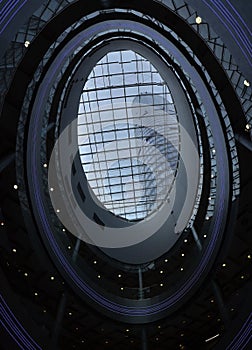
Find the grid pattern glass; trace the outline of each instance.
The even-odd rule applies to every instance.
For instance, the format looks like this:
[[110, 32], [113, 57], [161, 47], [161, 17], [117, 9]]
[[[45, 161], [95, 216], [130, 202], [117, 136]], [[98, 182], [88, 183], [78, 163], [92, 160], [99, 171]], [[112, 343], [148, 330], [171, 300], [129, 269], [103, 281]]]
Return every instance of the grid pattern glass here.
[[145, 58], [131, 50], [121, 50], [107, 53], [94, 67], [87, 79], [80, 97], [77, 126], [79, 151], [82, 165], [90, 187], [103, 206], [117, 216], [131, 221], [143, 219], [156, 210], [168, 199], [176, 174], [179, 157], [179, 128], [177, 115], [170, 90], [155, 67]]

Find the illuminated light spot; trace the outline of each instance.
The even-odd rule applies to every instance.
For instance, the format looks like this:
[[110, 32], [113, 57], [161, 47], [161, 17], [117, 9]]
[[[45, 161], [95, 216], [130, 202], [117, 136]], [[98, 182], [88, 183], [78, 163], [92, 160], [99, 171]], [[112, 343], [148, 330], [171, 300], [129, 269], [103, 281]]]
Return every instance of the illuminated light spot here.
[[224, 263], [223, 262], [222, 267], [226, 267], [226, 263]]
[[46, 313], [47, 312], [45, 308], [43, 311], [43, 313]]
[[215, 149], [213, 149], [212, 152], [214, 155], [216, 153]]
[[126, 332], [129, 332], [129, 329], [126, 329]]
[[250, 82], [245, 79], [244, 81], [244, 85], [247, 87], [251, 86], [250, 85]]
[[71, 246], [68, 246], [68, 249], [71, 250]]
[[96, 259], [94, 262], [93, 260], [93, 264], [97, 264], [97, 263]]
[[180, 270], [183, 271], [184, 269], [182, 266]]
[[28, 273], [25, 272], [24, 275], [26, 278], [28, 275]]
[[47, 168], [47, 163], [44, 163], [43, 166], [45, 168]]
[[252, 124], [247, 123], [245, 127], [246, 131], [250, 130], [252, 126], [250, 125]]
[[163, 283], [160, 283], [160, 287], [163, 287]]
[[99, 275], [96, 277], [100, 279], [101, 277], [101, 275]]
[[184, 243], [187, 243], [189, 241], [186, 239], [184, 239]]
[[38, 296], [38, 293], [36, 292], [33, 294], [36, 296]]
[[161, 327], [159, 324], [158, 326], [159, 330]]
[[16, 184], [12, 187], [16, 190], [18, 189], [18, 185]]
[[70, 312], [67, 314], [70, 316], [72, 316], [72, 313]]
[[180, 255], [183, 257], [186, 255], [183, 253]]
[[197, 16], [195, 20], [195, 21], [197, 24], [201, 24], [202, 22], [202, 18], [199, 16]]
[[205, 233], [203, 237], [206, 238], [207, 236]]
[[168, 261], [168, 259], [165, 259], [165, 263], [169, 262]]
[[214, 303], [214, 299], [211, 299], [211, 303]]
[[24, 45], [26, 48], [30, 45], [30, 41], [26, 40], [24, 43]]
[[209, 197], [208, 200], [211, 201], [211, 199], [213, 198]]
[[53, 192], [54, 190], [53, 186], [52, 188], [51, 186], [50, 191]]
[[60, 209], [56, 209], [56, 212], [59, 213], [60, 213]]
[[160, 274], [163, 274], [163, 270], [162, 271], [161, 269]]
[[120, 274], [118, 274], [118, 278], [121, 278], [122, 275]]
[[244, 279], [246, 277], [243, 275], [242, 274], [241, 279]]
[[14, 248], [13, 247], [12, 252], [16, 253], [18, 251]]
[[209, 217], [207, 215], [206, 220], [209, 220]]
[[49, 278], [53, 281], [55, 279], [54, 276], [52, 276]]
[[184, 333], [181, 333], [180, 336], [183, 337], [184, 335]]
[[1, 226], [4, 226], [4, 222], [1, 222]]
[[122, 292], [124, 289], [123, 287], [120, 288]]
[[250, 254], [246, 257], [249, 259], [251, 259], [251, 255]]
[[64, 233], [66, 231], [64, 227], [62, 230]]

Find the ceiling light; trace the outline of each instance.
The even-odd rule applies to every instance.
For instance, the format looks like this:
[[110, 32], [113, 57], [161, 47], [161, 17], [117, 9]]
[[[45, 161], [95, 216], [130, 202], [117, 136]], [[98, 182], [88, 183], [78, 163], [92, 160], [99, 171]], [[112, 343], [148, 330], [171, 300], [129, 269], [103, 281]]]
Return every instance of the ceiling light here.
[[14, 248], [13, 247], [12, 252], [16, 253], [18, 251]]
[[226, 267], [226, 263], [224, 263], [223, 262], [222, 267]]
[[66, 231], [64, 227], [62, 230], [64, 233]]
[[216, 334], [216, 335], [205, 340], [205, 342], [208, 342], [218, 337], [219, 335], [220, 334]]
[[51, 276], [50, 279], [53, 280], [54, 280], [54, 276]]
[[184, 269], [182, 266], [180, 270], [183, 271]]
[[126, 332], [129, 332], [129, 329], [126, 329]]
[[243, 275], [242, 274], [241, 279], [244, 279], [246, 277]]
[[56, 209], [56, 212], [59, 213], [60, 211], [60, 209]]
[[203, 237], [206, 238], [207, 236], [205, 233]]
[[54, 189], [52, 186], [50, 189], [51, 192], [55, 190]]
[[29, 274], [25, 272], [24, 275], [25, 276], [27, 277], [28, 275]]
[[246, 257], [249, 259], [251, 259], [251, 255], [250, 254]]
[[163, 287], [163, 283], [160, 283], [160, 287]]
[[202, 22], [202, 18], [199, 16], [197, 16], [195, 20], [195, 21], [197, 24], [201, 24]]
[[71, 246], [68, 246], [69, 251], [71, 248]]
[[4, 226], [4, 222], [1, 222], [1, 226]]
[[38, 296], [38, 293], [36, 292], [33, 294], [36, 296]]
[[163, 274], [163, 270], [162, 271], [161, 269], [160, 274]]
[[180, 255], [183, 257], [186, 255], [183, 253]]
[[214, 155], [216, 151], [215, 150], [214, 148], [212, 151], [212, 152]]
[[45, 168], [47, 168], [47, 163], [44, 163], [43, 166]]
[[209, 217], [207, 215], [206, 220], [209, 220]]
[[187, 239], [184, 239], [184, 242], [187, 243]]
[[245, 128], [247, 131], [251, 129], [252, 125], [251, 127], [251, 124], [247, 123], [245, 127]]
[[100, 279], [102, 277], [99, 275], [96, 277]]
[[96, 259], [95, 261], [93, 261], [94, 264], [98, 264], [97, 263]]
[[168, 259], [165, 259], [165, 263], [169, 262], [168, 261]]
[[24, 46], [27, 47], [30, 45], [30, 40], [29, 42], [28, 40], [24, 42]]
[[121, 278], [121, 274], [118, 274], [118, 277]]
[[250, 86], [250, 82], [245, 79], [244, 81], [244, 85], [248, 87]]
[[68, 316], [72, 316], [72, 313], [71, 312], [67, 313], [70, 315]]
[[214, 299], [211, 299], [211, 303], [214, 303]]
[[124, 289], [123, 287], [120, 288], [122, 292]]
[[13, 187], [16, 191], [18, 189], [18, 185], [15, 184]]

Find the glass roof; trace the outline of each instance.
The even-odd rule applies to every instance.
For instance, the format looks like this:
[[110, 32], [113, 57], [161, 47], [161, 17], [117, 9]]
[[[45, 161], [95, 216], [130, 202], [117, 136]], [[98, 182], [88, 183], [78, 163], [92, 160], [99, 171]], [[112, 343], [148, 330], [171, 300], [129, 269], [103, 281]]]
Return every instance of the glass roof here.
[[178, 164], [179, 134], [179, 129], [176, 111], [171, 94], [168, 87], [155, 67], [145, 58], [132, 50], [121, 50], [107, 53], [94, 67], [85, 83], [80, 99], [78, 115], [78, 143], [81, 162], [90, 187], [98, 199], [106, 209], [126, 220], [141, 220], [160, 207], [168, 197], [175, 177]]

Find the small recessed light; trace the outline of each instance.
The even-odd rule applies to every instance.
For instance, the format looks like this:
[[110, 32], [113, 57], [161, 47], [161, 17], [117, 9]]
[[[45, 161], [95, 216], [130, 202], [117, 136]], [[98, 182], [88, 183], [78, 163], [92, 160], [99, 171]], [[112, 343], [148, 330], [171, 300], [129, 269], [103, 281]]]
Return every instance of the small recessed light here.
[[248, 87], [250, 86], [250, 82], [245, 79], [244, 81], [244, 85]]
[[46, 309], [44, 309], [43, 312], [46, 313]]
[[251, 255], [250, 254], [246, 257], [249, 259], [251, 259]]
[[211, 201], [211, 199], [213, 198], [209, 197], [208, 200]]
[[163, 270], [160, 270], [160, 274], [163, 274]]
[[120, 288], [122, 292], [124, 289], [123, 287]]
[[184, 239], [184, 243], [187, 243], [187, 239]]
[[100, 279], [102, 277], [99, 275], [96, 277]]
[[38, 296], [38, 293], [36, 292], [33, 294], [36, 296]]
[[14, 248], [13, 247], [12, 252], [16, 253], [18, 251]]
[[70, 316], [72, 316], [72, 313], [70, 312], [67, 314]]
[[206, 238], [207, 236], [205, 233], [203, 237]]
[[27, 277], [28, 275], [29, 274], [25, 272], [24, 275], [25, 276]]
[[183, 253], [180, 255], [183, 257], [186, 255]]
[[246, 277], [243, 275], [242, 274], [241, 279], [244, 279]]
[[50, 191], [53, 192], [54, 190], [53, 186], [52, 188], [51, 186]]
[[209, 218], [210, 217], [206, 216], [206, 220], [209, 220]]
[[50, 279], [53, 280], [55, 279], [54, 276], [51, 276]]
[[27, 47], [30, 45], [30, 41], [26, 40], [24, 43], [24, 46]]
[[183, 271], [184, 269], [182, 266], [180, 270]]
[[213, 149], [212, 152], [214, 155], [216, 153], [215, 149]]
[[224, 263], [223, 262], [222, 267], [226, 267], [226, 263]]
[[160, 287], [163, 287], [163, 283], [160, 283]]
[[165, 263], [169, 262], [168, 261], [168, 259], [165, 259]]
[[43, 166], [45, 168], [47, 168], [47, 163], [44, 163]]
[[66, 231], [64, 227], [62, 230], [64, 233]]
[[56, 209], [56, 212], [59, 213], [60, 211], [60, 209]]
[[159, 330], [161, 327], [161, 325], [158, 325]]
[[96, 259], [94, 262], [93, 260], [93, 264], [97, 264], [97, 263]]
[[1, 226], [4, 226], [4, 222], [1, 222]]
[[118, 278], [121, 278], [121, 274], [118, 274]]
[[197, 16], [195, 20], [195, 21], [197, 24], [201, 24], [202, 22], [202, 18], [199, 16]]
[[129, 329], [126, 329], [126, 332], [129, 332]]
[[250, 125], [252, 124], [247, 123], [245, 126], [246, 131], [250, 130], [252, 126]]
[[71, 250], [71, 246], [68, 246], [68, 249]]
[[16, 184], [12, 187], [16, 190], [18, 189], [18, 185]]
[[211, 303], [214, 303], [214, 299], [211, 299]]

